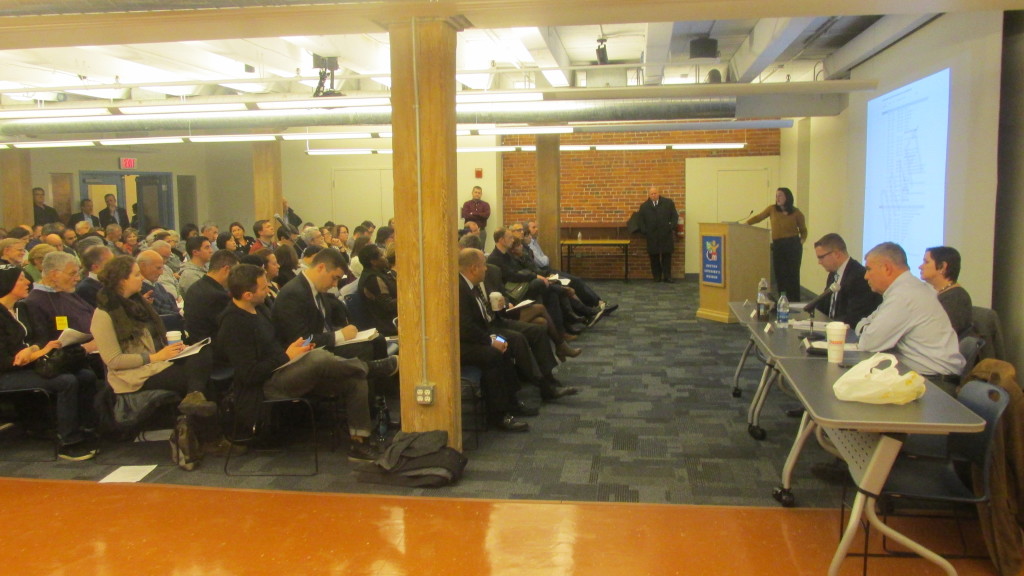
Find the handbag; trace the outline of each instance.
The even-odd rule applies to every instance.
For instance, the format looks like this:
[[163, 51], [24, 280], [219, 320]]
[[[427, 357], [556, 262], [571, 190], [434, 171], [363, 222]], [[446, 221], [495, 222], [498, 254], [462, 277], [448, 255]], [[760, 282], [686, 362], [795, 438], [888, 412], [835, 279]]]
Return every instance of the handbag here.
[[529, 288], [530, 282], [510, 282], [505, 284], [506, 291], [512, 300], [517, 303], [524, 298]]
[[87, 354], [81, 345], [72, 345], [52, 350], [47, 354], [35, 360], [32, 364], [34, 371], [43, 378], [49, 379], [65, 373], [73, 374], [85, 366], [87, 359]]
[[[834, 395], [840, 400], [876, 404], [894, 404], [901, 405], [919, 399], [925, 392], [924, 378], [913, 370], [901, 375], [897, 369], [898, 361], [894, 355], [885, 353], [876, 353], [875, 355], [859, 363], [844, 374], [833, 384]], [[889, 366], [881, 369], [877, 366], [889, 361]]]

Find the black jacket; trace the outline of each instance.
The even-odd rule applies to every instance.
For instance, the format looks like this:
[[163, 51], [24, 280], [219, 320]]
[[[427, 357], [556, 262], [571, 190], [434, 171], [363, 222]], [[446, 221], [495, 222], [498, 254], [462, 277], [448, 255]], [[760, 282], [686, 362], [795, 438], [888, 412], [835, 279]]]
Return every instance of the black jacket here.
[[[848, 324], [851, 328], [856, 327], [857, 323], [876, 309], [882, 301], [882, 296], [872, 291], [864, 277], [865, 267], [850, 257], [845, 269], [836, 298], [836, 311], [834, 320], [840, 321]], [[815, 308], [825, 314], [829, 313], [831, 302], [831, 297], [823, 299]], [[826, 288], [834, 282], [835, 273], [830, 273], [827, 279]]]
[[33, 203], [34, 217], [34, 225], [37, 226], [43, 225], [51, 223], [59, 222], [59, 217], [57, 211], [52, 207], [44, 204], [42, 207], [37, 206]]
[[513, 258], [511, 254], [503, 253], [495, 247], [487, 259], [487, 264], [492, 264], [497, 266], [501, 269], [503, 282], [529, 282], [537, 278], [537, 274], [525, 268]]
[[491, 346], [490, 335], [492, 331], [490, 325], [483, 316], [476, 298], [464, 278], [459, 274], [458, 281], [459, 285], [460, 341], [463, 345], [476, 345]]
[[214, 343], [215, 355], [227, 360], [234, 370], [232, 393], [240, 430], [251, 430], [259, 412], [259, 406], [263, 399], [263, 385], [273, 375], [273, 370], [289, 361], [284, 349], [275, 339], [274, 328], [266, 308], [262, 306], [257, 307], [257, 314], [251, 314], [230, 302], [218, 318], [219, 327]]
[[18, 352], [26, 347], [26, 343], [32, 339], [25, 329], [31, 330], [32, 324], [30, 316], [23, 302], [18, 302], [15, 306], [21, 320], [21, 324], [6, 308], [0, 306], [0, 375], [9, 372], [24, 369], [23, 367], [13, 367], [14, 358]]
[[231, 297], [225, 289], [208, 275], [204, 275], [189, 288], [184, 299], [184, 319], [185, 329], [188, 333], [188, 343], [194, 343], [209, 337], [216, 337], [218, 329], [217, 318], [230, 303]]
[[[116, 223], [109, 209], [110, 208], [104, 208], [99, 212], [100, 221], [100, 225], [105, 228], [108, 225], [112, 223]], [[125, 209], [120, 207], [117, 208], [117, 213], [122, 229], [130, 226], [130, 220]]]
[[330, 331], [326, 331], [324, 317], [321, 313], [314, 298], [311, 286], [304, 274], [300, 273], [281, 288], [273, 306], [272, 315], [273, 326], [279, 343], [286, 347], [300, 337], [305, 338], [312, 335], [316, 347], [334, 348], [335, 344], [334, 331], [350, 324], [348, 312], [344, 304], [331, 294], [320, 294], [330, 325]]
[[675, 244], [675, 237], [679, 218], [679, 214], [672, 199], [662, 196], [657, 206], [649, 199], [641, 205], [639, 211], [641, 223], [641, 232], [646, 235], [648, 254], [656, 254], [673, 253]]
[[86, 276], [76, 285], [75, 293], [88, 303], [94, 307], [96, 306], [96, 300], [98, 292], [102, 287], [102, 284], [97, 280]]
[[89, 221], [95, 229], [100, 227], [100, 218], [96, 215], [88, 215], [88, 216], [81, 212], [71, 215], [67, 223], [67, 227], [73, 229], [78, 222]]

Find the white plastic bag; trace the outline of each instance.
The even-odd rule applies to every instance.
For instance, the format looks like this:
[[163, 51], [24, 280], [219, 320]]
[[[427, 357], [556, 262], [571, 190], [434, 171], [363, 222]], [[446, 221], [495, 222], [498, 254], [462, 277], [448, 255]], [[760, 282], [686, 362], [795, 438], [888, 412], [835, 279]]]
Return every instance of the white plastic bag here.
[[[877, 404], [905, 404], [920, 398], [925, 392], [924, 378], [913, 371], [901, 375], [895, 366], [899, 363], [893, 354], [877, 353], [873, 356], [859, 363], [849, 370], [834, 383], [833, 388], [836, 397], [841, 400]], [[887, 367], [881, 369], [877, 367], [887, 361], [891, 364]]]

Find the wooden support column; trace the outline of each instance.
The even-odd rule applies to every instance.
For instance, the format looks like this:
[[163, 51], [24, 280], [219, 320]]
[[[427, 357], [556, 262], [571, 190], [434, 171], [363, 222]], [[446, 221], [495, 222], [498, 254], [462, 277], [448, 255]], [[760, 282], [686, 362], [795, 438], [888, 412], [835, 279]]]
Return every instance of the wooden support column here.
[[3, 223], [9, 229], [14, 226], [21, 224], [34, 225], [33, 203], [31, 193], [32, 184], [30, 154], [30, 150], [12, 149], [0, 151], [0, 190], [3, 200]]
[[[275, 223], [274, 214], [282, 211], [282, 193], [281, 142], [277, 141], [254, 142], [252, 150], [253, 164], [253, 195], [255, 220], [268, 219]], [[283, 213], [281, 217], [288, 218]]]
[[549, 135], [538, 135], [536, 143], [537, 183], [536, 191], [537, 221], [540, 232], [540, 243], [544, 253], [550, 257], [551, 268], [561, 268], [560, 225], [560, 137], [557, 133]]
[[[461, 388], [460, 384], [457, 244], [455, 78], [456, 28], [446, 20], [416, 19], [389, 25], [392, 79], [394, 197], [399, 298], [401, 406], [403, 430], [407, 432], [439, 429], [448, 430], [450, 446], [461, 450]], [[415, 387], [421, 385], [434, 385], [434, 405], [417, 405]]]

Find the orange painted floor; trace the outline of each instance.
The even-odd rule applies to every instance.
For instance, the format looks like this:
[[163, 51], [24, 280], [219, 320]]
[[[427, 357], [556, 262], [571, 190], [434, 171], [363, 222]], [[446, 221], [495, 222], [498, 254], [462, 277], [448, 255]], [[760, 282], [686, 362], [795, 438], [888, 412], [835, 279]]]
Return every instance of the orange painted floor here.
[[[497, 576], [642, 575], [825, 574], [837, 541], [837, 510], [477, 500], [254, 491], [139, 484], [113, 484], [0, 478], [0, 575], [136, 576], [141, 575], [452, 575]], [[868, 570], [872, 576], [941, 574], [938, 568], [918, 558], [871, 558]], [[903, 530], [938, 550], [956, 533], [953, 524], [919, 522]], [[988, 560], [952, 561], [962, 576], [995, 574]], [[861, 558], [846, 559], [843, 574], [860, 574]]]

